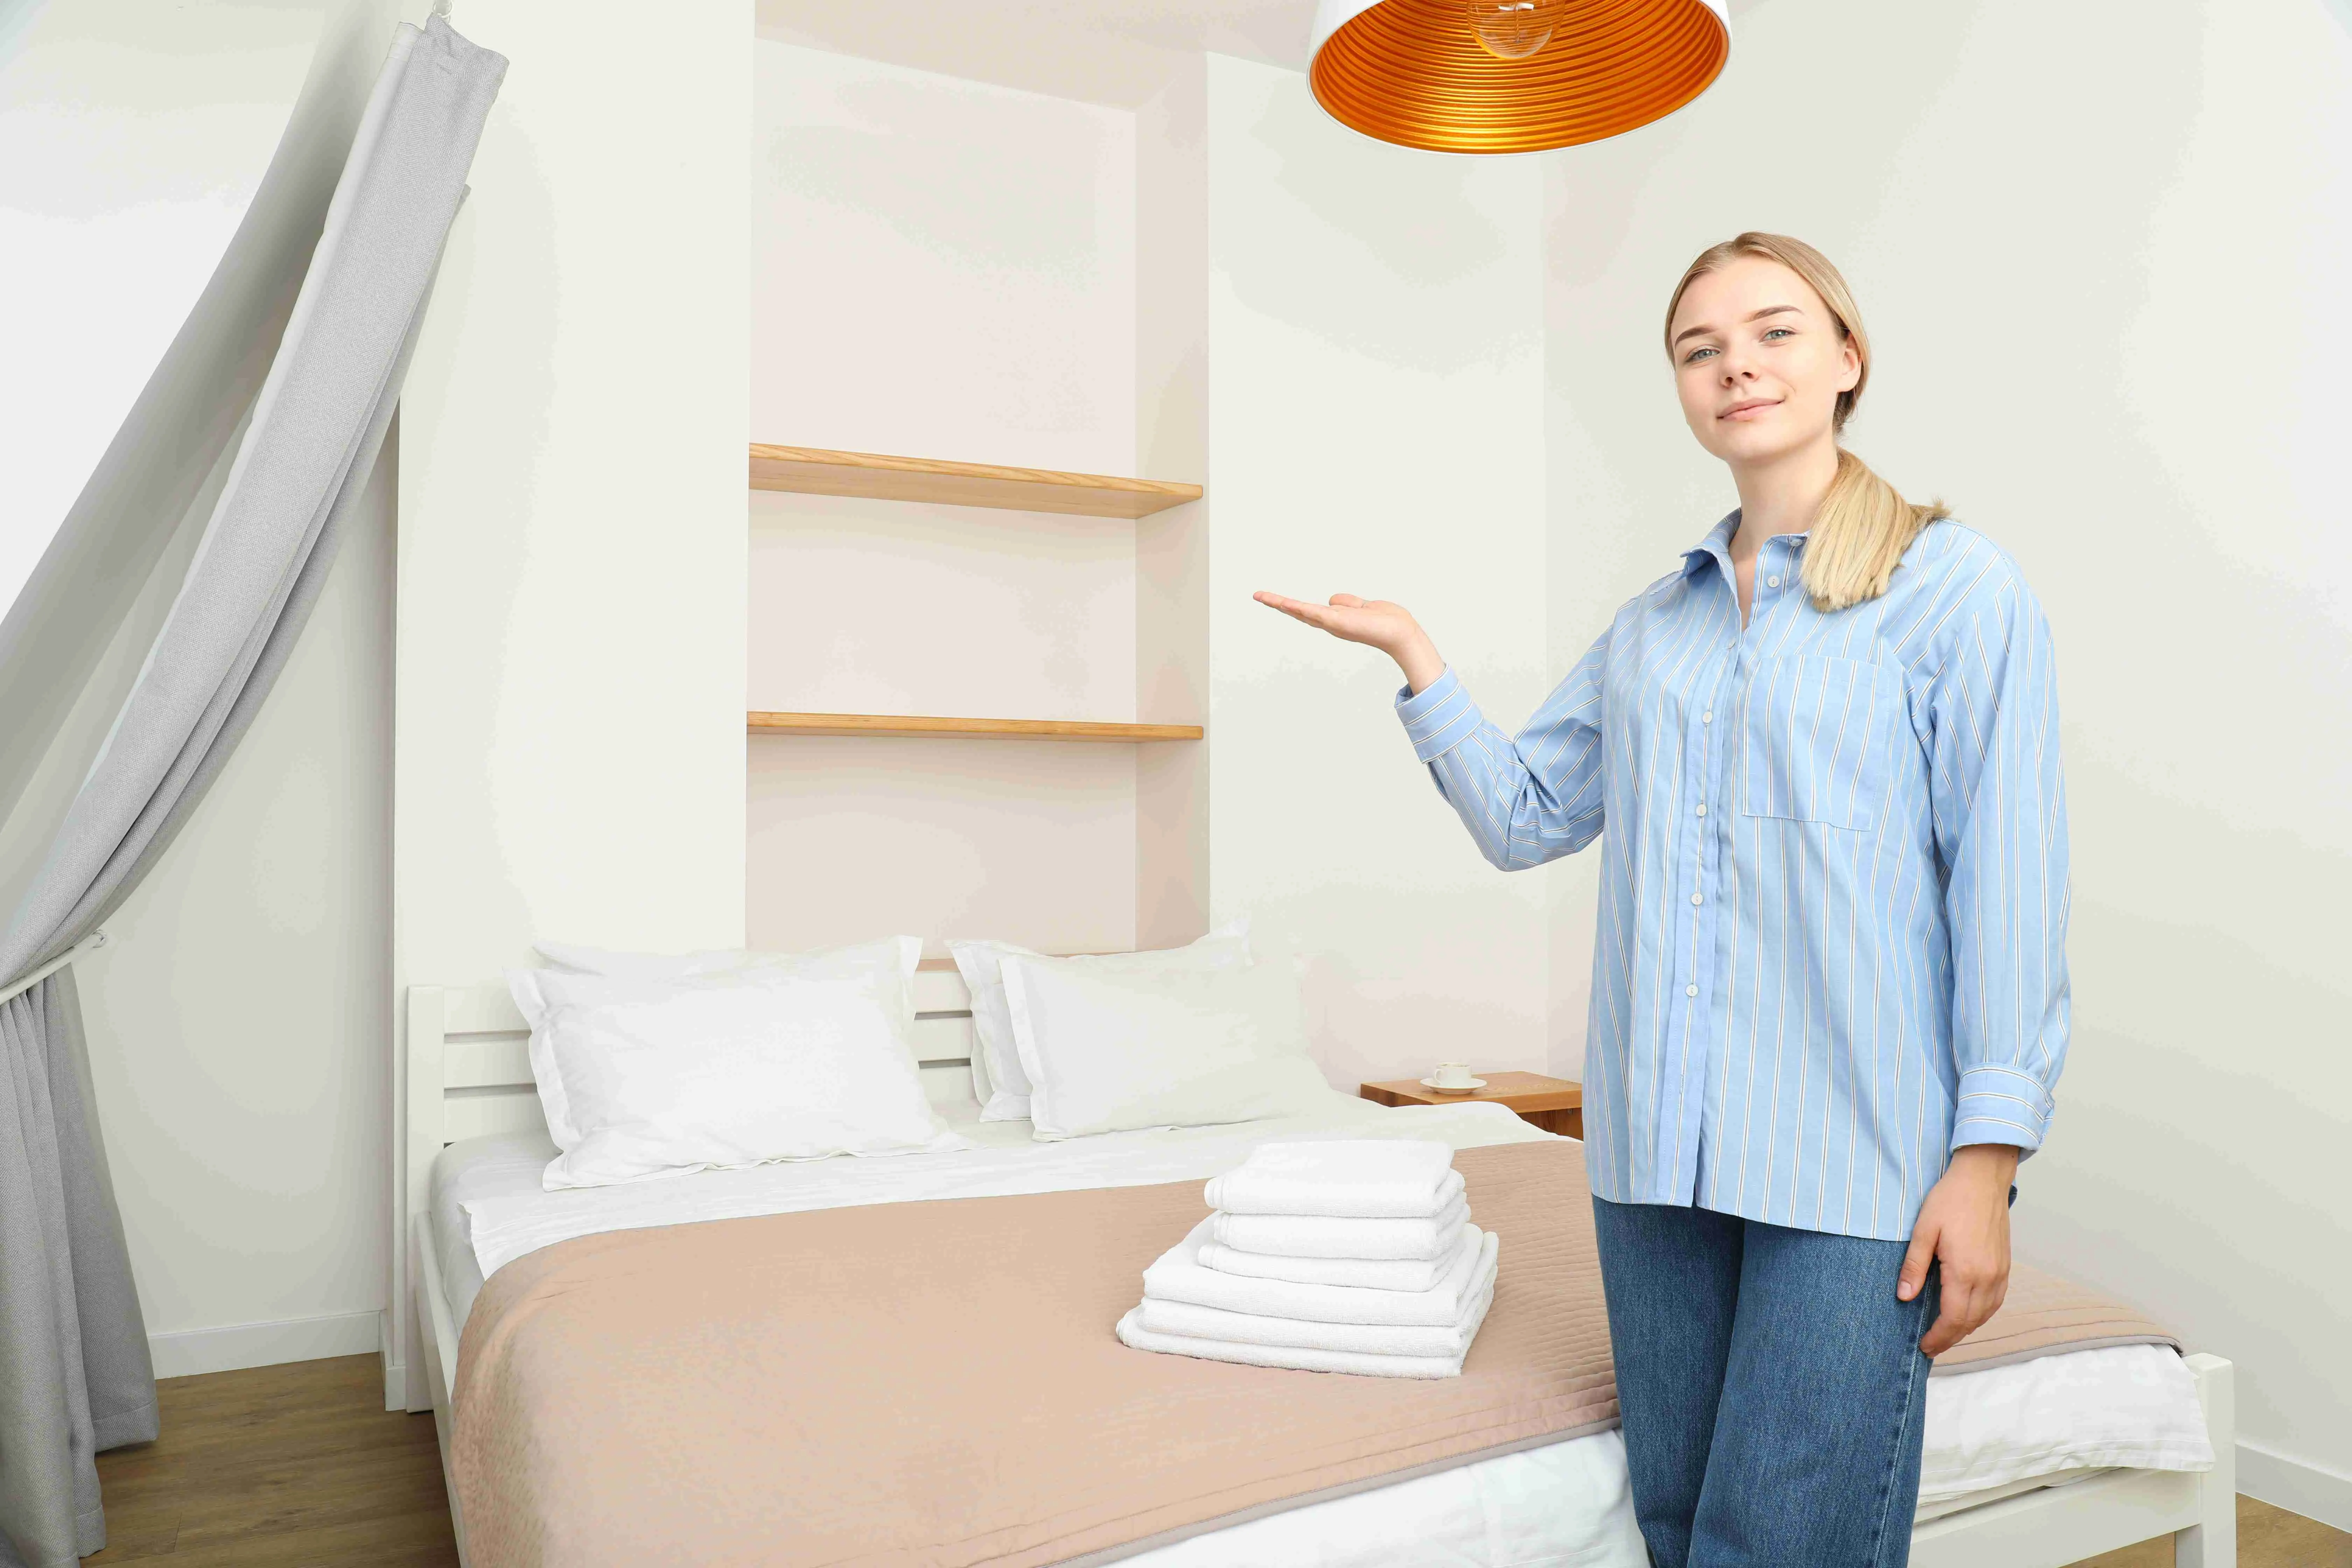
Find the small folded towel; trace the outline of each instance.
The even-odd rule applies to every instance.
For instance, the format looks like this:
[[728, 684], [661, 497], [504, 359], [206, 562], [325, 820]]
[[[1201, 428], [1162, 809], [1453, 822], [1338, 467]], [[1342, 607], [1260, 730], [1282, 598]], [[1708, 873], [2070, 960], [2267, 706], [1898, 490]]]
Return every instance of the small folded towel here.
[[1296, 1286], [1344, 1286], [1351, 1290], [1433, 1290], [1454, 1265], [1454, 1258], [1419, 1258], [1384, 1262], [1369, 1258], [1283, 1258], [1277, 1253], [1246, 1253], [1239, 1247], [1211, 1241], [1200, 1249], [1200, 1267], [1223, 1274], [1244, 1274], [1251, 1279], [1285, 1279]]
[[1224, 1274], [1303, 1284], [1402, 1292], [1417, 1292], [1433, 1289], [1454, 1265], [1454, 1258], [1422, 1260], [1379, 1260], [1284, 1257], [1278, 1255], [1246, 1252], [1211, 1241], [1201, 1247], [1197, 1259], [1201, 1267]]
[[1499, 1237], [1486, 1235], [1482, 1241], [1476, 1270], [1453, 1320], [1438, 1326], [1322, 1321], [1236, 1311], [1145, 1296], [1139, 1326], [1149, 1331], [1171, 1336], [1278, 1347], [1412, 1357], [1459, 1358], [1466, 1350], [1475, 1331], [1473, 1320], [1483, 1321], [1496, 1277]]
[[[1161, 1334], [1141, 1327], [1142, 1306], [1139, 1305], [1121, 1319], [1115, 1330], [1122, 1343], [1139, 1350], [1264, 1367], [1404, 1378], [1444, 1378], [1460, 1375], [1465, 1353], [1433, 1357], [1388, 1355], [1247, 1343]], [[1492, 1299], [1490, 1291], [1479, 1299], [1463, 1336], [1465, 1345], [1473, 1341]]]
[[1212, 1240], [1244, 1251], [1303, 1258], [1394, 1260], [1431, 1260], [1449, 1258], [1459, 1243], [1461, 1227], [1470, 1215], [1466, 1202], [1461, 1198], [1434, 1218], [1365, 1218], [1218, 1213], [1213, 1216]]
[[1318, 1215], [1370, 1218], [1427, 1218], [1443, 1212], [1464, 1188], [1463, 1176], [1452, 1168], [1453, 1148], [1444, 1142], [1417, 1140], [1336, 1140], [1268, 1143], [1256, 1147], [1241, 1166], [1207, 1183], [1205, 1196], [1210, 1207], [1230, 1214]]
[[[1477, 1284], [1484, 1233], [1465, 1226], [1462, 1240], [1439, 1282], [1427, 1289], [1410, 1291], [1296, 1283], [1223, 1273], [1200, 1266], [1198, 1255], [1207, 1241], [1212, 1222], [1207, 1219], [1146, 1269], [1143, 1277], [1145, 1299], [1237, 1312], [1326, 1323], [1449, 1326], [1458, 1323]], [[1167, 1326], [1149, 1313], [1144, 1325], [1158, 1331]]]

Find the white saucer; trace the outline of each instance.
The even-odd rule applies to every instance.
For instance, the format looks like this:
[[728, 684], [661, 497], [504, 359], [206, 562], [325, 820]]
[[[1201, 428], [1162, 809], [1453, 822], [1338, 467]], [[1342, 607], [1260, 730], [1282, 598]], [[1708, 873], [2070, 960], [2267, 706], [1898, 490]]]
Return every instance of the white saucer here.
[[1430, 1078], [1423, 1078], [1418, 1080], [1422, 1086], [1442, 1093], [1469, 1093], [1487, 1086], [1486, 1079], [1475, 1078], [1470, 1079], [1466, 1084], [1455, 1086], [1441, 1086]]

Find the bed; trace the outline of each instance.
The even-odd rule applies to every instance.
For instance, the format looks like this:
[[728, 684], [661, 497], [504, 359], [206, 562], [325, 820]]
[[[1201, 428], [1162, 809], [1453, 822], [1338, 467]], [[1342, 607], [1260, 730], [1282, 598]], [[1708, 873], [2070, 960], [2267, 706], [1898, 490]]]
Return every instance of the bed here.
[[[1266, 1137], [1349, 1131], [1400, 1116], [1414, 1121], [1411, 1132], [1471, 1149], [1550, 1139], [1494, 1106], [1387, 1109], [1335, 1093], [1327, 1108], [1284, 1121], [1031, 1143], [1025, 1123], [977, 1122], [965, 1064], [972, 1047], [966, 998], [951, 971], [919, 975], [918, 1051], [932, 1101], [977, 1147], [959, 1154], [773, 1165], [565, 1194], [541, 1192], [538, 1174], [551, 1152], [533, 1092], [521, 1021], [499, 984], [409, 991], [400, 1194], [405, 1295], [415, 1321], [404, 1403], [436, 1412], [447, 1472], [460, 1333], [488, 1276], [578, 1238], [740, 1217], [960, 1198], [1006, 1197], [1193, 1181], [1226, 1168]], [[2172, 1535], [2178, 1563], [2219, 1568], [2235, 1563], [2232, 1416], [2229, 1363], [2143, 1343], [2097, 1346], [1930, 1380], [1929, 1447], [1912, 1561], [1927, 1568], [2003, 1563], [2053, 1567], [2151, 1538]], [[1596, 1431], [1443, 1466], [1087, 1558], [1158, 1568], [1231, 1568], [1257, 1563], [1369, 1568], [1373, 1564], [1641, 1564], [1616, 1432]], [[2135, 1423], [2200, 1423], [2214, 1459], [2211, 1469], [2153, 1468]], [[462, 1555], [467, 1539], [454, 1474], [450, 1490]], [[2137, 1463], [2100, 1463], [2126, 1452]]]

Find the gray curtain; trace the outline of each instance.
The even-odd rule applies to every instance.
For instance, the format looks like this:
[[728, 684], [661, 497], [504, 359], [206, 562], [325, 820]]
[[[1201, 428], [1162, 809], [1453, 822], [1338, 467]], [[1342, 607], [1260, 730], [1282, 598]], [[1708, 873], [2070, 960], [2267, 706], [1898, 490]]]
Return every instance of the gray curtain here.
[[[299, 295], [225, 488], [164, 627], [0, 946], [0, 989], [79, 942], [131, 893], [186, 820], [244, 734], [299, 636], [382, 446], [439, 257], [506, 60], [466, 41], [436, 16], [422, 29], [401, 27], [357, 133]], [[65, 1568], [105, 1544], [94, 1454], [158, 1436], [152, 1362], [95, 1120], [74, 985], [67, 968], [0, 1006], [0, 1564]]]

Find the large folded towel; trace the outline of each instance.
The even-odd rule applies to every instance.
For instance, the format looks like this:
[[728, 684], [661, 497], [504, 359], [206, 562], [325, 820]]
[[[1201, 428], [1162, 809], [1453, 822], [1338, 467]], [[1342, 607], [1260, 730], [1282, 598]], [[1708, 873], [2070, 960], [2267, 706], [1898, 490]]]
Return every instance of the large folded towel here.
[[1482, 1321], [1494, 1286], [1499, 1238], [1489, 1235], [1483, 1239], [1471, 1289], [1460, 1301], [1455, 1320], [1438, 1325], [1373, 1324], [1308, 1321], [1287, 1317], [1232, 1311], [1184, 1301], [1171, 1301], [1147, 1295], [1141, 1304], [1139, 1326], [1153, 1333], [1223, 1342], [1348, 1352], [1420, 1357], [1458, 1357], [1466, 1350], [1475, 1331], [1474, 1320]]
[[1460, 1229], [1470, 1215], [1465, 1200], [1460, 1199], [1434, 1218], [1366, 1218], [1219, 1213], [1213, 1216], [1212, 1239], [1223, 1246], [1247, 1251], [1302, 1258], [1395, 1260], [1428, 1260], [1450, 1258], [1460, 1239]]
[[1381, 1260], [1288, 1257], [1243, 1251], [1211, 1240], [1202, 1247], [1196, 1259], [1202, 1267], [1225, 1274], [1304, 1284], [1416, 1293], [1434, 1288], [1454, 1265], [1454, 1258], [1416, 1260]]
[[1428, 1218], [1443, 1212], [1464, 1189], [1463, 1176], [1452, 1168], [1453, 1148], [1444, 1142], [1416, 1140], [1339, 1140], [1317, 1142], [1278, 1142], [1259, 1145], [1241, 1166], [1209, 1182], [1204, 1194], [1210, 1207], [1230, 1214], [1324, 1215], [1339, 1217]]
[[[1122, 1343], [1141, 1350], [1259, 1366], [1320, 1372], [1411, 1378], [1443, 1378], [1459, 1375], [1466, 1352], [1447, 1356], [1406, 1356], [1256, 1344], [1163, 1334], [1141, 1327], [1142, 1306], [1129, 1310], [1115, 1328]], [[1478, 1299], [1463, 1337], [1465, 1347], [1474, 1338], [1492, 1299], [1490, 1291]]]
[[[1197, 1258], [1207, 1240], [1212, 1222], [1206, 1219], [1145, 1270], [1145, 1298], [1237, 1312], [1329, 1323], [1447, 1326], [1458, 1323], [1478, 1281], [1484, 1233], [1466, 1226], [1455, 1254], [1443, 1265], [1447, 1271], [1431, 1289], [1412, 1291], [1298, 1283], [1223, 1273], [1202, 1266]], [[1147, 1314], [1146, 1326], [1158, 1330], [1164, 1325]]]

